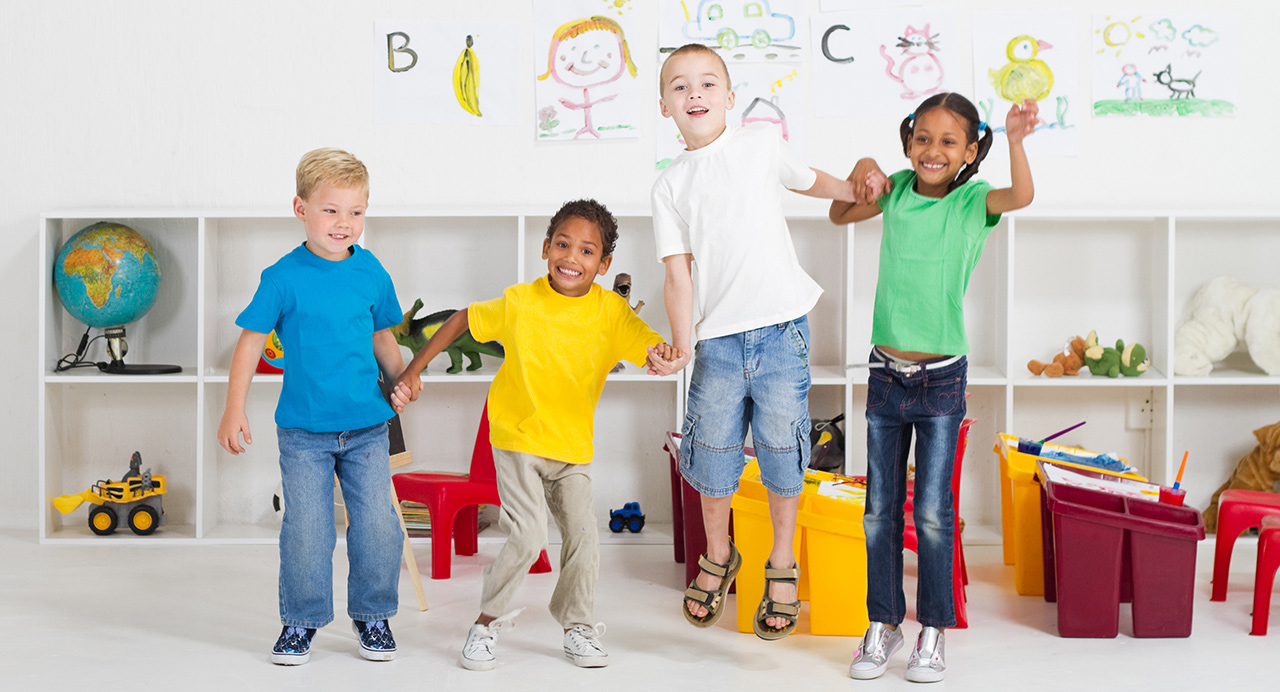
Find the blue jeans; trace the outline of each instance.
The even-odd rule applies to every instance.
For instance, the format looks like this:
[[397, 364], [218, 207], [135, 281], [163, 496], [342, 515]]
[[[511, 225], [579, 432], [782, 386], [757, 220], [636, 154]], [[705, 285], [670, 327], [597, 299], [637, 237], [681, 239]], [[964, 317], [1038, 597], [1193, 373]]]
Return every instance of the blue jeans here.
[[696, 357], [690, 385], [680, 453], [682, 475], [699, 493], [711, 497], [724, 497], [735, 493], [744, 467], [743, 448], [749, 425], [764, 485], [779, 496], [790, 497], [800, 494], [810, 453], [808, 399], [810, 380], [808, 319], [803, 316], [795, 320], [735, 334], [701, 341], [695, 347]]
[[[867, 398], [868, 489], [864, 519], [868, 568], [868, 613], [870, 621], [896, 625], [905, 619], [905, 599], [903, 591], [903, 538], [907, 464], [913, 429], [916, 435], [913, 511], [918, 547], [917, 621], [924, 626], [950, 627], [955, 625], [952, 582], [954, 529], [952, 478], [959, 427], [966, 413], [967, 358], [962, 357], [955, 363], [907, 374], [888, 368], [870, 369]], [[872, 361], [881, 360], [873, 350]]]
[[404, 537], [392, 504], [387, 423], [358, 430], [333, 433], [314, 433], [300, 429], [277, 428], [285, 508], [279, 543], [280, 557], [279, 596], [282, 625], [319, 629], [333, 620], [332, 558], [336, 542], [334, 515], [334, 475], [339, 478], [350, 523], [347, 532], [348, 576], [348, 613], [352, 619], [366, 622], [390, 618], [396, 613], [401, 555]]

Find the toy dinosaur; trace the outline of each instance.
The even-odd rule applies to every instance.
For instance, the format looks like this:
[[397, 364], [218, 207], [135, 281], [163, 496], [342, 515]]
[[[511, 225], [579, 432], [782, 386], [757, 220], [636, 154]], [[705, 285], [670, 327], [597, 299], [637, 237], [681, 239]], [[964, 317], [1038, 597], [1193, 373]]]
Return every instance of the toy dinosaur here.
[[[423, 306], [422, 299], [417, 299], [410, 310], [404, 313], [404, 320], [390, 330], [399, 344], [408, 348], [416, 354], [427, 342], [436, 331], [456, 310], [444, 310], [419, 318], [414, 316]], [[469, 359], [468, 371], [478, 370], [482, 365], [480, 358], [481, 354], [504, 358], [505, 353], [501, 343], [494, 341], [480, 343], [472, 337], [471, 332], [467, 330], [450, 344], [445, 350], [451, 361], [451, 366], [446, 371], [453, 375], [462, 371], [462, 359], [464, 355]]]
[[[612, 290], [630, 303], [631, 287], [632, 289], [631, 277], [629, 273], [618, 273], [615, 278]], [[620, 362], [610, 370], [610, 374], [620, 372], [625, 368], [624, 363]], [[634, 312], [638, 315], [645, 303], [642, 300], [637, 302], [632, 308]]]

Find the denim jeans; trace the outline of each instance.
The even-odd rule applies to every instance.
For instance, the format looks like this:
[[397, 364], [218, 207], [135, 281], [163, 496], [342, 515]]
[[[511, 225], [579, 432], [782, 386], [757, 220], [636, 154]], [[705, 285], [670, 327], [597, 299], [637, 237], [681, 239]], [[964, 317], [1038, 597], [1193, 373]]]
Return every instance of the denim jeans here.
[[[903, 591], [903, 538], [907, 464], [913, 429], [916, 435], [913, 510], [918, 546], [917, 621], [924, 626], [950, 627], [955, 625], [952, 582], [954, 527], [952, 476], [959, 428], [966, 412], [967, 358], [961, 357], [958, 361], [933, 369], [921, 369], [908, 375], [890, 368], [871, 368], [867, 396], [868, 489], [864, 519], [868, 565], [868, 614], [871, 621], [897, 625], [905, 619], [905, 599]], [[872, 362], [883, 360], [873, 351]]]
[[350, 523], [347, 531], [348, 577], [348, 613], [353, 620], [367, 621], [391, 618], [397, 611], [399, 572], [404, 538], [392, 503], [389, 458], [388, 425], [384, 423], [363, 429], [333, 433], [314, 433], [299, 429], [277, 428], [285, 508], [279, 543], [280, 557], [279, 594], [281, 621], [284, 626], [321, 628], [333, 620], [332, 559], [336, 542], [334, 515], [334, 474], [339, 478]]
[[680, 453], [682, 475], [699, 493], [711, 497], [724, 497], [735, 493], [744, 467], [743, 448], [749, 425], [764, 485], [779, 496], [790, 497], [800, 494], [810, 453], [808, 399], [810, 377], [807, 317], [735, 334], [700, 341], [695, 348], [696, 357], [691, 378]]

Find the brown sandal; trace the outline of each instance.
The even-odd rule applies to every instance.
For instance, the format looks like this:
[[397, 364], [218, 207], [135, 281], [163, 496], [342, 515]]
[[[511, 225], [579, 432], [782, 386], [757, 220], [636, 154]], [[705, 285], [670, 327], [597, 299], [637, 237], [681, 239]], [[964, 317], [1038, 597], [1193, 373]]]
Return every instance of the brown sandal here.
[[[777, 602], [770, 598], [769, 589], [771, 582], [787, 582], [798, 588], [798, 582], [800, 571], [797, 564], [791, 568], [781, 569], [774, 568], [767, 562], [765, 568], [765, 590], [753, 621], [753, 630], [758, 637], [765, 640], [777, 640], [788, 636], [796, 627], [801, 604], [799, 600], [788, 603]], [[765, 620], [777, 617], [789, 619], [789, 624], [780, 628], [770, 627]]]
[[[710, 627], [715, 624], [723, 613], [724, 597], [730, 587], [742, 564], [741, 556], [734, 545], [730, 541], [730, 556], [727, 564], [722, 565], [711, 561], [705, 553], [698, 558], [701, 571], [722, 578], [719, 586], [715, 589], [707, 590], [697, 585], [696, 577], [689, 585], [684, 595], [682, 610], [687, 620], [692, 624], [701, 628]], [[700, 603], [709, 610], [703, 617], [694, 616], [689, 609], [689, 601]]]

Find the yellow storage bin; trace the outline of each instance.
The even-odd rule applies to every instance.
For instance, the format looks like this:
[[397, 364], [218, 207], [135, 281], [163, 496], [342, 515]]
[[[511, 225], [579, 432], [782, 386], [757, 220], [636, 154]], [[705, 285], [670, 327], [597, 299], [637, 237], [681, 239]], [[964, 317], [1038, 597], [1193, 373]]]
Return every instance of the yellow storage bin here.
[[[994, 450], [999, 456], [1001, 480], [1002, 537], [1004, 562], [1015, 567], [1015, 588], [1018, 594], [1035, 596], [1044, 594], [1043, 552], [1042, 547], [1040, 487], [1037, 477], [1037, 456], [1018, 451], [1018, 437], [1004, 433], [998, 433]], [[1054, 460], [1056, 464], [1142, 480], [1147, 480], [1135, 473], [1117, 474], [1091, 467], [1068, 464]], [[1047, 443], [1044, 448], [1080, 455], [1094, 455], [1094, 452]]]
[[[800, 601], [809, 601], [809, 632], [820, 635], [860, 635], [868, 625], [866, 610], [866, 566], [865, 541], [861, 525], [863, 509], [861, 497], [842, 499], [820, 495], [825, 480], [828, 489], [842, 478], [828, 473], [808, 471], [798, 510], [798, 524], [793, 546], [801, 572], [798, 588]], [[743, 564], [736, 582], [736, 625], [740, 632], [753, 633], [753, 620], [764, 590], [764, 567], [772, 548], [772, 526], [769, 514], [767, 491], [759, 479], [758, 467], [753, 461], [746, 469], [732, 501], [735, 544], [742, 556]]]

